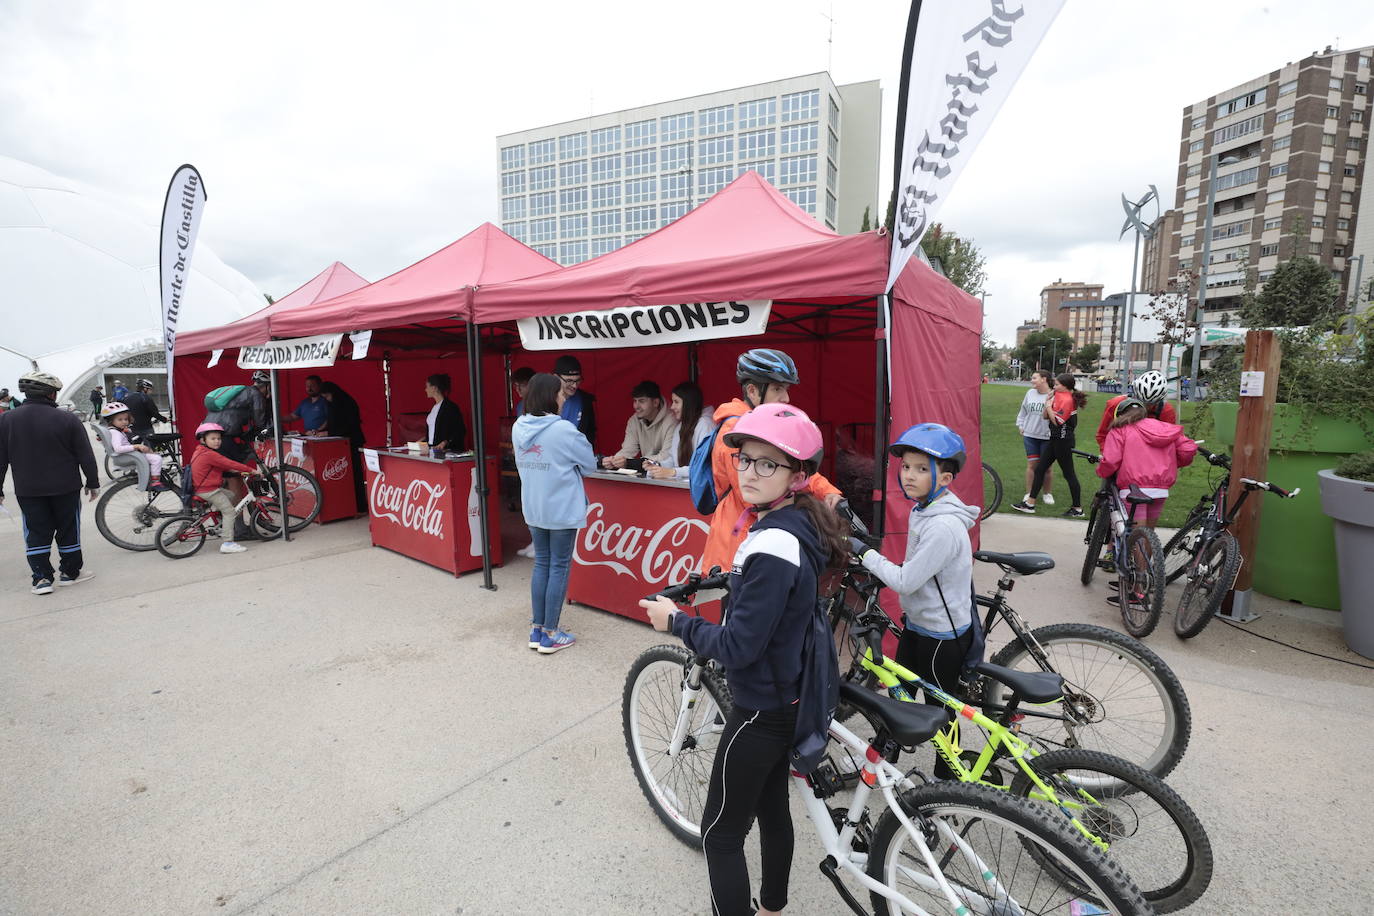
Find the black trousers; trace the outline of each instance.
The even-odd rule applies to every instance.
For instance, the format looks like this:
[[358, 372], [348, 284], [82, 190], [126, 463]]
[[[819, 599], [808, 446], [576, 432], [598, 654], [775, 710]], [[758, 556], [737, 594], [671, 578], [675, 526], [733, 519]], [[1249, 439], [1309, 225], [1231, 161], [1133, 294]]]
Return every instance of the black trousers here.
[[[921, 677], [947, 693], [958, 696], [959, 691], [959, 678], [970, 632], [966, 630], [964, 636], [949, 640], [943, 640], [921, 634], [910, 628], [903, 630], [898, 643], [895, 659], [899, 665], [917, 673]], [[938, 753], [932, 774], [936, 779], [954, 779], [955, 775]], [[930, 705], [944, 706], [940, 702], [923, 693], [923, 702]]]
[[54, 580], [54, 570], [51, 560], [51, 548], [55, 539], [58, 550], [60, 571], [70, 578], [78, 577], [83, 563], [80, 539], [81, 490], [53, 496], [16, 497], [22, 512], [27, 558], [31, 568], [33, 585], [44, 579]]
[[1049, 441], [1048, 454], [1043, 454], [1036, 464], [1030, 496], [1033, 500], [1038, 498], [1047, 472], [1056, 461], [1059, 465], [1062, 477], [1069, 486], [1073, 507], [1081, 507], [1081, 488], [1075, 471], [1072, 450], [1076, 444], [1073, 429], [1058, 429], [1059, 435], [1053, 429]]
[[714, 762], [702, 818], [703, 844], [709, 874], [713, 915], [718, 916], [746, 916], [753, 913], [744, 843], [754, 819], [758, 818], [762, 873], [758, 900], [765, 909], [780, 910], [786, 907], [794, 838], [788, 795], [789, 771], [788, 755], [796, 722], [796, 705], [777, 710], [757, 711], [736, 707], [727, 719]]

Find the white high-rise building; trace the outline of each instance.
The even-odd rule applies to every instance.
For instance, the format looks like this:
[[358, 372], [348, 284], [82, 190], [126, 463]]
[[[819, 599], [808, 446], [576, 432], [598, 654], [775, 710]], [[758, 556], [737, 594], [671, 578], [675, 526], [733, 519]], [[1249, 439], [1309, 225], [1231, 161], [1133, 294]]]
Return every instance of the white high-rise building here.
[[615, 250], [680, 217], [746, 171], [756, 171], [824, 225], [845, 234], [859, 231], [867, 208], [875, 225], [883, 218], [877, 202], [880, 137], [881, 93], [877, 80], [838, 86], [823, 72], [604, 114], [498, 136], [499, 196], [502, 227], [510, 235], [565, 266]]

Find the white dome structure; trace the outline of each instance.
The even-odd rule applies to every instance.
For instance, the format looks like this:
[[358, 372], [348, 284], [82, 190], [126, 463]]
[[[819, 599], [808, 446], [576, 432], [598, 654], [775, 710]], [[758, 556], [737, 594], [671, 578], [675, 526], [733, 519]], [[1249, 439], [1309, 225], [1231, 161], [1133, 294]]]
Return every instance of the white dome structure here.
[[[83, 404], [93, 378], [106, 367], [138, 354], [162, 351], [159, 275], [159, 227], [157, 218], [111, 202], [91, 190], [18, 160], [0, 156], [0, 347], [0, 386], [15, 392], [17, 377], [35, 364], [65, 382], [59, 401]], [[202, 240], [196, 248], [179, 319], [179, 331], [221, 325], [264, 307], [265, 299], [249, 279], [224, 264]]]

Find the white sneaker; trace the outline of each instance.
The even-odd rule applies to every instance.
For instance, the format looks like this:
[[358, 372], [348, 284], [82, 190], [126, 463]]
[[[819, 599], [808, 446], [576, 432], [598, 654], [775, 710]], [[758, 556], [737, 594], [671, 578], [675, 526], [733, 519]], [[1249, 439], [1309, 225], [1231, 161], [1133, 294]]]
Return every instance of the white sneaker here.
[[533, 559], [536, 555], [534, 544], [532, 542], [524, 548], [517, 550], [517, 554], [520, 556]]
[[1043, 493], [1041, 498], [1046, 506], [1051, 506], [1055, 505], [1055, 499], [1050, 492]]
[[247, 548], [233, 541], [227, 541], [221, 544], [219, 552], [225, 554], [246, 552]]
[[56, 584], [60, 587], [65, 587], [86, 582], [95, 577], [95, 573], [83, 569], [76, 578], [70, 578], [64, 573], [59, 575]]

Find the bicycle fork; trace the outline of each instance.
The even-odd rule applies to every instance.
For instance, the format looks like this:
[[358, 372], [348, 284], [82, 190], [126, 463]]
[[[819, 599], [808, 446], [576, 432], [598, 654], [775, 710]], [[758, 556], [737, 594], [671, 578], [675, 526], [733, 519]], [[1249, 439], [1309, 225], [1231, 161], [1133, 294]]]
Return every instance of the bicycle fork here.
[[695, 707], [702, 694], [702, 674], [705, 666], [701, 658], [695, 658], [686, 670], [678, 714], [673, 733], [667, 752], [668, 757], [676, 757], [681, 751], [687, 736]]

